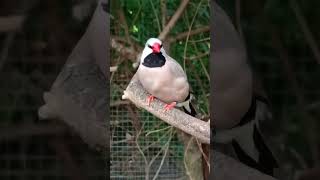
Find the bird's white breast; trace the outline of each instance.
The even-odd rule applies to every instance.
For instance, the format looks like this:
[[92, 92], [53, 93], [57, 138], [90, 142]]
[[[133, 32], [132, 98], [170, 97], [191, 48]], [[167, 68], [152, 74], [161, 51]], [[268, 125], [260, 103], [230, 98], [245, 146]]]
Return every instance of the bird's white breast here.
[[165, 102], [165, 103], [178, 102], [183, 102], [188, 95], [189, 91], [189, 87], [186, 76], [177, 76], [176, 72], [172, 70], [171, 62], [167, 61], [165, 65], [161, 67], [153, 68], [149, 68], [142, 65], [139, 68], [137, 72], [139, 79], [146, 91], [147, 91], [152, 95]]

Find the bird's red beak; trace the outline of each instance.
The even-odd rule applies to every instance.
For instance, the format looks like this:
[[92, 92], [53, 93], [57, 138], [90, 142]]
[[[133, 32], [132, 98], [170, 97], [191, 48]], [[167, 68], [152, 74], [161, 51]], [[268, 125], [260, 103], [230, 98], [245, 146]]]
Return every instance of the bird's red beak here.
[[154, 45], [152, 47], [153, 53], [160, 53], [161, 45], [158, 43], [154, 43]]

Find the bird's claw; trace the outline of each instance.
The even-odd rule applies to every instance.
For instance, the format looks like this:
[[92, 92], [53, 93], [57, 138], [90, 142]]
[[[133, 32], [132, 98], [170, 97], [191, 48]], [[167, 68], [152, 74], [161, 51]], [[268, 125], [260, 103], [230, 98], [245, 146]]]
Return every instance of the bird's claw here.
[[147, 103], [149, 107], [152, 101], [153, 101], [155, 97], [151, 95], [149, 97], [148, 95], [147, 102]]
[[172, 109], [176, 106], [176, 102], [171, 102], [173, 103], [167, 104], [165, 106], [164, 111], [167, 111]]

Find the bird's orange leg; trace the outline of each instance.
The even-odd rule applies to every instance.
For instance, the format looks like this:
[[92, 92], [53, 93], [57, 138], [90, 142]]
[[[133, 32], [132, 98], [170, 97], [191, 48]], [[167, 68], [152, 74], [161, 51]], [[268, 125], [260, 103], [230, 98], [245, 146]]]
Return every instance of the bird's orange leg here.
[[147, 99], [148, 106], [150, 106], [151, 102], [153, 101], [155, 97], [151, 95], [149, 95]]
[[165, 107], [164, 111], [167, 111], [173, 109], [176, 105], [178, 103], [175, 102], [171, 102], [173, 103], [167, 104], [166, 103]]

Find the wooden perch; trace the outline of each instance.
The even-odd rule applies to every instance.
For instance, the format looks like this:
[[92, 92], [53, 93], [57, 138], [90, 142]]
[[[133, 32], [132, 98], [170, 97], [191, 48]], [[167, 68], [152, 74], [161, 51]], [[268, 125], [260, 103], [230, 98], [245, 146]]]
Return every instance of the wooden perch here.
[[153, 101], [149, 107], [146, 102], [147, 97], [147, 93], [142, 86], [138, 80], [137, 76], [135, 74], [125, 91], [122, 97], [124, 99], [128, 99], [133, 102], [136, 106], [141, 107], [145, 109], [157, 117], [161, 119], [171, 125], [197, 138], [201, 142], [206, 144], [210, 144], [210, 124], [199, 119], [193, 117], [177, 109], [173, 109], [167, 112], [163, 112], [163, 108], [165, 104], [157, 99]]

